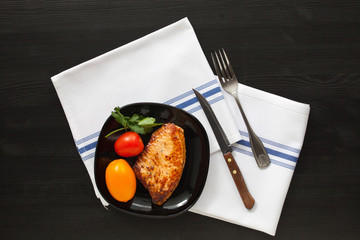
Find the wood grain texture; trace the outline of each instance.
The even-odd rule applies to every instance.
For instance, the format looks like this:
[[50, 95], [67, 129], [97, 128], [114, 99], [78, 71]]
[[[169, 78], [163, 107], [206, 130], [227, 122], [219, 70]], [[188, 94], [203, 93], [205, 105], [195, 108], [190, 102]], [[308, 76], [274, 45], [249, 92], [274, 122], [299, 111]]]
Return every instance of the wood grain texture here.
[[65, 116], [50, 79], [54, 75], [64, 70], [136, 39], [187, 16], [192, 23], [202, 47], [210, 62], [209, 52], [222, 47], [226, 49], [237, 74], [244, 84], [312, 105], [305, 141], [286, 200], [275, 239], [358, 239], [360, 232], [360, 164], [358, 153], [360, 142], [360, 70], [360, 2], [355, 0], [334, 1], [261, 1], [207, 1], [203, 0], [185, 1], [97, 1], [93, 0], [33, 1], [2, 0], [0, 6], [0, 105], [1, 109], [0, 126], [0, 239], [128, 239], [190, 239], [271, 239], [266, 234], [195, 214], [188, 213], [176, 218], [161, 220], [141, 219], [102, 208], [94, 193], [86, 171], [76, 150]]
[[238, 190], [245, 207], [248, 209], [252, 209], [255, 203], [255, 200], [251, 194], [248, 189], [244, 178], [241, 171], [238, 166], [231, 152], [224, 154], [224, 158], [229, 169], [231, 175]]

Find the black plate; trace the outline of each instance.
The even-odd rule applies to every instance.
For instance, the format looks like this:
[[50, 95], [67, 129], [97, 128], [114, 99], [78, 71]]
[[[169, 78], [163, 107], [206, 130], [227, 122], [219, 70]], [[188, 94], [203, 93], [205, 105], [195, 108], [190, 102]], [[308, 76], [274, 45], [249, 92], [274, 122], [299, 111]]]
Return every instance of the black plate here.
[[[137, 192], [133, 199], [125, 203], [115, 200], [110, 194], [106, 186], [105, 179], [105, 172], [106, 168], [111, 161], [121, 158], [114, 151], [114, 143], [121, 133], [113, 134], [107, 138], [103, 137], [120, 126], [111, 115], [106, 121], [100, 133], [95, 154], [95, 160], [94, 167], [96, 184], [103, 198], [113, 207], [124, 212], [141, 216], [158, 217], [166, 217], [178, 215], [188, 210], [198, 199], [204, 187], [207, 176], [209, 164], [209, 144], [207, 135], [202, 125], [195, 117], [180, 109], [167, 105], [155, 103], [136, 103], [125, 106], [121, 108], [121, 113], [125, 115], [130, 116], [135, 113], [147, 116], [155, 117], [157, 122], [172, 123], [176, 124], [184, 129], [186, 148], [186, 161], [183, 173], [180, 181], [177, 187], [171, 196], [163, 205], [159, 206], [152, 203], [151, 198], [148, 192], [137, 179]], [[152, 134], [142, 135], [143, 142], [146, 146]], [[135, 163], [136, 158], [125, 158], [131, 166]]]

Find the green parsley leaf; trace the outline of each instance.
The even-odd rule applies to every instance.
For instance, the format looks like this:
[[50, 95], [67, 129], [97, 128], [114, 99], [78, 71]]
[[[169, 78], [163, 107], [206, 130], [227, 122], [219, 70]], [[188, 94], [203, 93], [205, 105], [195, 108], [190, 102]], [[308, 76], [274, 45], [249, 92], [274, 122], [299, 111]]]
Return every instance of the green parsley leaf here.
[[118, 123], [120, 123], [125, 129], [126, 131], [127, 127], [127, 120], [125, 116], [121, 114], [120, 109], [121, 108], [117, 107], [113, 109], [115, 110], [111, 112], [112, 115]]
[[143, 126], [155, 123], [156, 119], [152, 117], [147, 117], [145, 118], [139, 122], [138, 121], [138, 125]]
[[128, 120], [131, 122], [135, 122], [133, 123], [141, 121], [141, 119], [140, 115], [136, 114], [132, 114], [134, 115]]
[[123, 130], [127, 131], [129, 129], [139, 134], [143, 134], [150, 133], [153, 131], [153, 127], [162, 125], [164, 123], [156, 123], [156, 119], [152, 117], [147, 117], [137, 114], [133, 114], [131, 117], [123, 115], [120, 111], [120, 107], [115, 107], [111, 114], [119, 124], [120, 124], [124, 127], [115, 130], [106, 135], [105, 137], [107, 137], [116, 132]]

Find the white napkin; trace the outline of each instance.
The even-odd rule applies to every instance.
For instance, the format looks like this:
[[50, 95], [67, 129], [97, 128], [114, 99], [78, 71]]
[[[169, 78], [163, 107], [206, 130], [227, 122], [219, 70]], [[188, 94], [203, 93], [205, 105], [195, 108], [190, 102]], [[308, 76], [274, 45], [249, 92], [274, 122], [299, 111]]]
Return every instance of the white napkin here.
[[243, 139], [233, 145], [233, 155], [237, 162], [247, 184], [248, 189], [256, 201], [254, 207], [249, 211], [243, 205], [240, 197], [221, 153], [217, 152], [211, 155], [210, 167], [207, 181], [203, 192], [200, 198], [190, 211], [261, 231], [271, 235], [275, 235], [280, 215], [302, 146], [306, 129], [309, 114], [310, 106], [243, 85], [239, 84], [238, 96], [248, 119], [253, 129], [261, 139], [270, 157], [272, 163], [267, 169], [259, 169], [254, 159], [250, 146], [247, 130], [235, 101], [232, 96], [224, 92], [225, 98], [237, 123]]
[[159, 102], [178, 107], [191, 113], [200, 120], [208, 134], [211, 153], [219, 150], [218, 144], [207, 120], [192, 90], [194, 88], [201, 92], [211, 104], [215, 112], [219, 113], [219, 121], [223, 126], [230, 142], [234, 143], [242, 138], [240, 134], [225, 101], [217, 80], [213, 74], [189, 21], [186, 18], [139, 39], [65, 71], [51, 78], [54, 85], [68, 121], [78, 151], [87, 169], [93, 184], [96, 195], [105, 206], [109, 204], [100, 196], [95, 183], [93, 166], [95, 149], [99, 133], [105, 121], [116, 106], [122, 106], [136, 102]]
[[[177, 22], [139, 39], [65, 71], [53, 77], [52, 80], [65, 113], [79, 153], [87, 169], [95, 190], [96, 195], [106, 207], [107, 202], [101, 197], [96, 187], [93, 168], [95, 148], [100, 129], [114, 107], [136, 102], [160, 102], [179, 107], [191, 113], [201, 121], [208, 133], [211, 151], [210, 168], [205, 188], [200, 198], [191, 211], [262, 231], [274, 235], [285, 197], [302, 144], [306, 127], [309, 107], [292, 101], [241, 85], [239, 92], [243, 106], [254, 129], [264, 141], [266, 147], [270, 149], [272, 164], [267, 170], [260, 170], [251, 156], [251, 151], [247, 144], [248, 138], [240, 116], [231, 116], [239, 113], [232, 99], [220, 90], [218, 83], [208, 64], [193, 30], [187, 18]], [[237, 161], [252, 194], [256, 200], [256, 206], [250, 211], [245, 209], [238, 194], [208, 122], [191, 89], [198, 89], [210, 102], [229, 139], [234, 145], [234, 156]], [[260, 108], [263, 113], [259, 116]]]

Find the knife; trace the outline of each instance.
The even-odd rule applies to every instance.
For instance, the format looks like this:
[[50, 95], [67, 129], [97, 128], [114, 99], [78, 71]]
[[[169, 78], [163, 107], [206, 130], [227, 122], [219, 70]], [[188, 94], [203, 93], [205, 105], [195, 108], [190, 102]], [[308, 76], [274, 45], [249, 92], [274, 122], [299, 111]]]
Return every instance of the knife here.
[[204, 97], [197, 91], [194, 88], [193, 90], [211, 126], [224, 157], [233, 179], [236, 186], [238, 190], [244, 204], [247, 209], [251, 209], [255, 204], [255, 200], [249, 192], [242, 174], [232, 154], [232, 147], [222, 128], [215, 115], [210, 105]]

